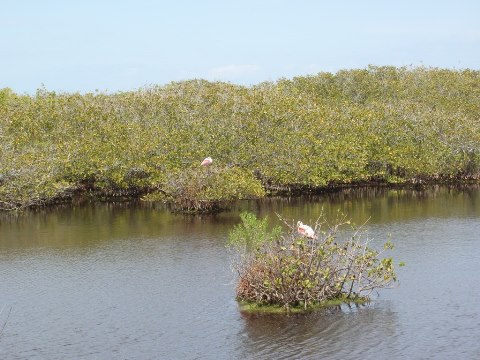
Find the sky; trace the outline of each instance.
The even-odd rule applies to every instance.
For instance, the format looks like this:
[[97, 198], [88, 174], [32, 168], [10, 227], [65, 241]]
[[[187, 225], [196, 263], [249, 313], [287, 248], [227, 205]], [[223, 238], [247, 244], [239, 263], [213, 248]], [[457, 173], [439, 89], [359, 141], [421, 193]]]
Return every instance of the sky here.
[[456, 69], [480, 69], [480, 1], [476, 0], [385, 0], [381, 1], [265, 0], [170, 0], [166, 1], [132, 0], [0, 0], [0, 88], [8, 87], [18, 93], [33, 93], [39, 88], [62, 92], [121, 91], [133, 90], [141, 87], [199, 78], [214, 81], [226, 81], [247, 86], [283, 78], [349, 69], [365, 68], [369, 65], [420, 66]]

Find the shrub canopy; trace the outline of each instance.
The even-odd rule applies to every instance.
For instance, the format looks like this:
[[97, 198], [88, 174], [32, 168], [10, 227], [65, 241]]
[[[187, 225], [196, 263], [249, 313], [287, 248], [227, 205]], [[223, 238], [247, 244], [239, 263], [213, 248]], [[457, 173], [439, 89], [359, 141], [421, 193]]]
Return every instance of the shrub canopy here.
[[100, 93], [58, 93], [40, 89], [34, 96], [14, 94], [10, 89], [0, 90], [0, 206], [5, 208], [29, 205], [67, 196], [73, 191], [88, 189], [124, 194], [132, 189], [148, 191], [164, 188], [173, 174], [197, 165], [206, 156], [211, 156], [217, 163], [233, 165], [255, 175], [267, 189], [317, 187], [333, 184], [376, 180], [388, 182], [417, 181], [423, 179], [452, 179], [479, 178], [480, 164], [480, 72], [469, 70], [447, 70], [428, 68], [369, 67], [361, 70], [350, 70], [285, 79], [246, 87], [225, 83], [194, 80], [144, 88], [135, 91], [110, 94]]

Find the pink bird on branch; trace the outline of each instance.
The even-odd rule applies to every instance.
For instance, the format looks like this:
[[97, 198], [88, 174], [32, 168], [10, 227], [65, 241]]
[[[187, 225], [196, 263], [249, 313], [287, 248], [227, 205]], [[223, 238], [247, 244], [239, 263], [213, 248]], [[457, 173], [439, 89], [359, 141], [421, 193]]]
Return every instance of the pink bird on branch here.
[[211, 165], [213, 161], [211, 157], [208, 157], [206, 158], [202, 161], [201, 166], [205, 166], [207, 167]]
[[308, 237], [306, 238], [314, 239], [316, 238], [314, 230], [309, 226], [304, 224], [300, 221], [298, 221], [297, 224], [297, 230], [299, 234]]

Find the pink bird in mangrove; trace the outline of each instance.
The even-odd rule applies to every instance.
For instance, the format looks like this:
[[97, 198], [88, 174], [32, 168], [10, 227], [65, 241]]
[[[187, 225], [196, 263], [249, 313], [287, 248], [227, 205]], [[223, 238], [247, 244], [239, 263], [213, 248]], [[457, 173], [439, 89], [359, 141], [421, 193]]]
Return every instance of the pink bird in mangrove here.
[[201, 166], [209, 166], [211, 165], [213, 161], [211, 157], [208, 157], [206, 158], [202, 161]]
[[303, 235], [307, 237], [307, 238], [314, 239], [316, 238], [314, 230], [309, 226], [304, 224], [300, 221], [298, 221], [297, 224], [297, 230], [300, 235]]

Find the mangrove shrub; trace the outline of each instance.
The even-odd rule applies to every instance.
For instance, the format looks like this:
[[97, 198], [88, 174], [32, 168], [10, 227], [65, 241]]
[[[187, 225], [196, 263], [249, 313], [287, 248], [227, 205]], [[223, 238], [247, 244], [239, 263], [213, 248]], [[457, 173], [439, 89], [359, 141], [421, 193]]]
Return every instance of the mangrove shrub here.
[[252, 173], [247, 170], [235, 167], [227, 166], [219, 166], [215, 164], [209, 167], [202, 167], [198, 166], [192, 167], [179, 171], [173, 171], [168, 175], [166, 180], [160, 187], [159, 191], [145, 196], [143, 200], [163, 200], [168, 202], [174, 211], [190, 213], [209, 212], [213, 212], [227, 208], [229, 203], [235, 200], [240, 199], [255, 198], [264, 196], [264, 190], [259, 180], [254, 177]]
[[[480, 72], [471, 70], [448, 70], [429, 68], [368, 67], [363, 69], [296, 77], [246, 87], [227, 83], [192, 80], [116, 93], [57, 93], [40, 88], [35, 95], [16, 94], [9, 89], [0, 90], [0, 208], [8, 209], [46, 203], [91, 190], [98, 194], [142, 196], [146, 193], [162, 191], [174, 195], [172, 179], [187, 173], [207, 156], [211, 156], [216, 164], [234, 164], [241, 177], [254, 175], [266, 191], [313, 188], [363, 182], [403, 183], [478, 180], [480, 169]], [[209, 193], [194, 197], [194, 202], [219, 196]], [[237, 197], [233, 189], [224, 189], [226, 199]]]
[[378, 289], [391, 286], [396, 279], [392, 257], [381, 258], [383, 251], [394, 248], [390, 242], [385, 243], [384, 248], [380, 251], [373, 249], [369, 245], [370, 240], [362, 230], [352, 227], [349, 221], [341, 220], [334, 225], [328, 225], [323, 217], [317, 221], [315, 229], [315, 239], [307, 238], [298, 234], [295, 228], [291, 225], [286, 232], [277, 227], [268, 231], [266, 219], [260, 220], [250, 213], [241, 213], [242, 223], [236, 226], [229, 235], [229, 246], [236, 251], [233, 266], [238, 275], [237, 294], [238, 300], [257, 305], [277, 305], [288, 309], [301, 307], [305, 309], [313, 306], [325, 304], [331, 301], [351, 302], [368, 300], [372, 292]]

